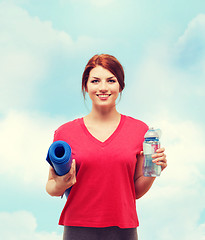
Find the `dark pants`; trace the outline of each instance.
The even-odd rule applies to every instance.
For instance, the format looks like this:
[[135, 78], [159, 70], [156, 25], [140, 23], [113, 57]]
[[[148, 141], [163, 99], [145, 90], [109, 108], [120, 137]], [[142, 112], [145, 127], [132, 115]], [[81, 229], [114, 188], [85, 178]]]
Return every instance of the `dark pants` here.
[[128, 228], [122, 229], [118, 227], [95, 228], [85, 227], [80, 227], [64, 226], [64, 229], [63, 240], [137, 240], [138, 238], [137, 233], [137, 229], [135, 228]]

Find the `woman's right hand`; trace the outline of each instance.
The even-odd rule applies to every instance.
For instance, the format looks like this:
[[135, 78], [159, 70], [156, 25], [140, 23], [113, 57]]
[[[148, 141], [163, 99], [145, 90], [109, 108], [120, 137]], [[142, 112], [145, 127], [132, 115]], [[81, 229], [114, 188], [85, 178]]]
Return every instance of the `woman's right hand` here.
[[52, 196], [62, 196], [66, 189], [70, 188], [72, 186], [76, 183], [76, 166], [75, 159], [73, 159], [70, 171], [66, 174], [62, 176], [58, 176], [55, 172], [55, 171], [51, 166], [49, 170], [49, 174], [48, 181], [46, 187], [47, 192]]

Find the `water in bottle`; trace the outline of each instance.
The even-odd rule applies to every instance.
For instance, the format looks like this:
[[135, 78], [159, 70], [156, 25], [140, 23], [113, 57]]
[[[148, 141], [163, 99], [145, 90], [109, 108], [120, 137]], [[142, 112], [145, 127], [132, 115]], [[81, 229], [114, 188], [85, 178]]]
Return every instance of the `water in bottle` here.
[[144, 137], [145, 139], [143, 143], [144, 161], [143, 171], [143, 175], [147, 177], [155, 177], [160, 176], [161, 172], [161, 166], [157, 165], [151, 161], [153, 160], [152, 156], [160, 146], [159, 137], [159, 130], [154, 130], [154, 128], [150, 128], [146, 133]]

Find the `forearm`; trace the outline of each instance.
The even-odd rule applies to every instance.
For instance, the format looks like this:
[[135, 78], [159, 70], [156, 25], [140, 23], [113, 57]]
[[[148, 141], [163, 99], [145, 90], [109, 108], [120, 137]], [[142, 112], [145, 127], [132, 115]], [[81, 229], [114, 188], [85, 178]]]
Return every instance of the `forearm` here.
[[155, 179], [155, 177], [145, 177], [142, 175], [138, 177], [135, 181], [135, 189], [136, 199], [138, 199], [142, 197], [151, 187]]
[[54, 196], [62, 196], [64, 193], [66, 189], [62, 188], [59, 188], [57, 185], [55, 180], [54, 179], [50, 179], [47, 183], [46, 186], [46, 190], [49, 195]]
[[[138, 199], [142, 197], [151, 187], [155, 179], [155, 177], [147, 177], [143, 176], [143, 161], [144, 159], [143, 152], [139, 152], [141, 153], [137, 156], [137, 163], [135, 173], [135, 185], [136, 199]], [[162, 171], [165, 167], [166, 169], [167, 163], [166, 156], [164, 153], [165, 148], [161, 148], [156, 151], [156, 153], [151, 157], [155, 158], [154, 162], [162, 167]]]

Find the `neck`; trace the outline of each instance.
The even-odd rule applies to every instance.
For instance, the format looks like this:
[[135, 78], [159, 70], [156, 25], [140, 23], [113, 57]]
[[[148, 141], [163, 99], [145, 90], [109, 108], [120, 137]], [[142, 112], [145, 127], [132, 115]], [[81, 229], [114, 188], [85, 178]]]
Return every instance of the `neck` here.
[[115, 107], [107, 109], [102, 109], [104, 108], [97, 109], [93, 106], [91, 111], [89, 115], [88, 113], [88, 117], [91, 118], [96, 121], [103, 121], [101, 120], [106, 121], [115, 120], [120, 117], [120, 113], [117, 111]]

